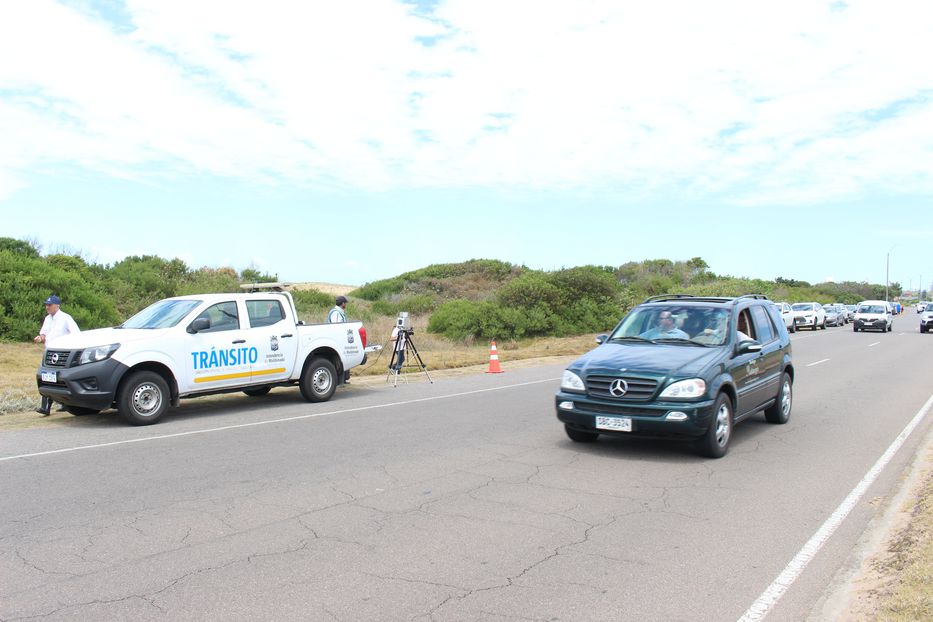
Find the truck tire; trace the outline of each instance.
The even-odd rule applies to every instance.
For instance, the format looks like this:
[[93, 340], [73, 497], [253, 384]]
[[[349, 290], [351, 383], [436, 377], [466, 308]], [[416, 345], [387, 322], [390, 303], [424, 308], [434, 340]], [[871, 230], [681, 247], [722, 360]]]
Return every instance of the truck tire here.
[[271, 391], [271, 387], [267, 386], [257, 387], [245, 389], [243, 391], [244, 394], [251, 397], [259, 397], [267, 395]]
[[166, 411], [170, 402], [170, 394], [167, 382], [159, 374], [149, 371], [138, 371], [130, 374], [123, 380], [117, 395], [117, 408], [120, 414], [125, 420], [134, 425], [148, 425], [156, 423]]
[[333, 364], [328, 360], [322, 357], [314, 357], [305, 368], [299, 382], [299, 387], [302, 395], [308, 402], [323, 402], [329, 400], [334, 393], [337, 385], [337, 373]]

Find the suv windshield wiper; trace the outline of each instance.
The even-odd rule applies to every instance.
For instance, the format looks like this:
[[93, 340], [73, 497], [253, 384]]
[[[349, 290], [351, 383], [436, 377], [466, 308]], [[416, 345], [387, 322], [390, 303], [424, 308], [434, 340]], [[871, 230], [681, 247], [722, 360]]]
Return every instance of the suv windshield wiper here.
[[613, 337], [608, 341], [634, 341], [654, 343], [656, 341], [649, 339], [638, 336], [623, 336], [619, 337]]
[[694, 346], [704, 347], [708, 347], [707, 345], [680, 338], [660, 338], [655, 341], [662, 343], [673, 343], [689, 345]]

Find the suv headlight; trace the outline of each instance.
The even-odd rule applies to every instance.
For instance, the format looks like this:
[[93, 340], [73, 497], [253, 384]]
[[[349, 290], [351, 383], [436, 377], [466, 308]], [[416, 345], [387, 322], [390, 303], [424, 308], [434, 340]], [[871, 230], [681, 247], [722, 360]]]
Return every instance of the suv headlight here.
[[575, 373], [565, 369], [562, 376], [560, 388], [566, 391], [585, 393], [585, 385], [580, 377]]
[[694, 378], [680, 381], [673, 383], [664, 389], [660, 395], [661, 398], [674, 399], [695, 399], [703, 396], [706, 391], [706, 384], [704, 380], [698, 378]]
[[119, 343], [88, 348], [83, 350], [79, 356], [77, 364], [79, 365], [106, 360], [120, 347]]

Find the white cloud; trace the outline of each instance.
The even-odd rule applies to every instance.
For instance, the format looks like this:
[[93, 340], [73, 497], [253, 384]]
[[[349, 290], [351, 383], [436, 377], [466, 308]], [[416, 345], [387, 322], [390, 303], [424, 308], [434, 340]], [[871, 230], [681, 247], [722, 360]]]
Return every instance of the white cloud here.
[[845, 198], [876, 190], [912, 194], [933, 194], [933, 76], [925, 65], [933, 54], [933, 5], [924, 1], [786, 2], [775, 5], [743, 2], [493, 2], [489, 0], [449, 0], [439, 5], [432, 20], [416, 14], [411, 5], [389, 0], [354, 3], [236, 2], [223, 1], [127, 0], [127, 10], [137, 29], [128, 32], [56, 3], [39, 0], [3, 5], [0, 14], [0, 199], [21, 187], [28, 172], [67, 163], [117, 176], [200, 174], [371, 188], [490, 185], [537, 188], [610, 185], [636, 192], [676, 192], [744, 203], [807, 202]]

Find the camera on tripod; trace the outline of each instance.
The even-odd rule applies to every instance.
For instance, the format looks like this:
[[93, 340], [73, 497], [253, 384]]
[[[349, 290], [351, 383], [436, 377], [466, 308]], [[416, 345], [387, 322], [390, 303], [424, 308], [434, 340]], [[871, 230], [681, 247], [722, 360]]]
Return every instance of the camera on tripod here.
[[413, 334], [414, 330], [411, 326], [410, 320], [408, 312], [400, 312], [397, 318], [396, 322], [396, 326], [399, 332], [404, 332], [409, 335]]

